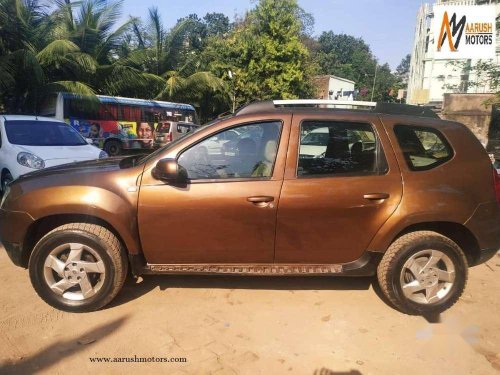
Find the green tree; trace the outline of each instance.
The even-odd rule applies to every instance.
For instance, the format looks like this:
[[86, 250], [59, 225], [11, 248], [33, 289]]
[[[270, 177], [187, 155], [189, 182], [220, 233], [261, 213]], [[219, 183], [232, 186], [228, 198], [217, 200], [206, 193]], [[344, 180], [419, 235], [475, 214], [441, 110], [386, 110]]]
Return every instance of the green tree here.
[[230, 30], [231, 26], [230, 21], [228, 17], [221, 13], [207, 13], [203, 18], [206, 28], [206, 33], [208, 37], [213, 36], [221, 37], [227, 34]]
[[410, 70], [411, 56], [411, 54], [407, 54], [401, 61], [399, 65], [397, 66], [396, 70], [396, 74], [397, 76], [402, 78], [408, 75]]
[[81, 76], [95, 73], [95, 64], [92, 58], [80, 50], [78, 46], [70, 40], [58, 38], [59, 24], [57, 19], [58, 13], [49, 14], [48, 9], [36, 0], [25, 2], [18, 0], [0, 0], [0, 99], [5, 110], [15, 113], [22, 112], [36, 112], [44, 99], [53, 93], [59, 91], [67, 91], [83, 95], [93, 95], [93, 89], [78, 78]]
[[345, 34], [336, 34], [331, 31], [322, 33], [318, 39], [317, 45], [314, 46], [314, 57], [319, 66], [319, 74], [334, 75], [349, 79], [354, 81], [359, 93], [358, 99], [364, 100], [387, 101], [394, 101], [397, 93], [397, 79], [387, 64], [379, 65], [368, 44], [361, 38], [357, 38], [353, 36]]
[[[238, 105], [258, 99], [295, 98], [306, 98], [312, 96], [312, 87], [310, 79], [312, 73], [309, 58], [309, 52], [301, 40], [303, 25], [298, 15], [300, 9], [295, 0], [261, 0], [254, 9], [247, 14], [245, 18], [235, 25], [234, 31], [225, 39], [211, 39], [204, 53], [204, 60], [211, 71], [220, 76], [224, 76], [230, 85], [234, 85]], [[233, 74], [233, 81], [230, 80], [227, 73], [230, 69]]]
[[[203, 70], [200, 57], [207, 31], [206, 25], [195, 14], [181, 19], [169, 30], [165, 30], [161, 20], [161, 16], [155, 7], [149, 10], [149, 20], [144, 27], [139, 21], [133, 20], [133, 32], [137, 48], [128, 55], [121, 63], [160, 76], [164, 81], [159, 85], [154, 86], [154, 90], [149, 90], [149, 94], [156, 99], [188, 102], [195, 105], [198, 109], [200, 117], [205, 120], [214, 116], [213, 108], [228, 107], [229, 100], [227, 87], [223, 80], [210, 72]], [[208, 98], [212, 98], [215, 105], [210, 105]]]

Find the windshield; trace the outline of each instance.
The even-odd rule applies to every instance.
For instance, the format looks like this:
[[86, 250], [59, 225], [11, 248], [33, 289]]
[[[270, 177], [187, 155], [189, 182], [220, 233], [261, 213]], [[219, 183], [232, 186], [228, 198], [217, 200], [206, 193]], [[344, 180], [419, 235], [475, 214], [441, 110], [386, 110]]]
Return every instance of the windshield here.
[[52, 121], [26, 120], [17, 120], [13, 121], [6, 121], [5, 124], [7, 138], [11, 144], [30, 146], [78, 146], [87, 145], [86, 140], [76, 131], [70, 126], [64, 123]]

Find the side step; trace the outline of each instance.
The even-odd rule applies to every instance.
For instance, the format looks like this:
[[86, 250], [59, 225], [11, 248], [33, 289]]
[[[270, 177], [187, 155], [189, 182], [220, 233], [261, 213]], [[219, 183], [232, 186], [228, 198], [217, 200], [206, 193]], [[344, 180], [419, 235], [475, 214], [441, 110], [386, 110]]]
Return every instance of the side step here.
[[367, 252], [356, 261], [340, 264], [234, 264], [148, 264], [142, 255], [129, 255], [133, 273], [137, 276], [146, 274], [161, 274], [184, 275], [190, 274], [205, 275], [279, 276], [371, 276], [375, 274], [377, 266], [383, 254], [376, 252]]
[[147, 267], [153, 274], [192, 274], [213, 275], [220, 274], [243, 275], [261, 275], [265, 276], [296, 275], [319, 275], [336, 274], [342, 272], [342, 266], [337, 264], [325, 265], [308, 265], [286, 264], [274, 265], [276, 264], [258, 264], [254, 265], [230, 264], [148, 264]]

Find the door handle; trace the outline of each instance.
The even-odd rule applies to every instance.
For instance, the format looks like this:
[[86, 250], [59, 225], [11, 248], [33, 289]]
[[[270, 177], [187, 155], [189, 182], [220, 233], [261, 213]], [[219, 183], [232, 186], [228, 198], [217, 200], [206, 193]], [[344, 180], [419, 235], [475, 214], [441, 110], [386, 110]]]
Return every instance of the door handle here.
[[270, 196], [254, 196], [252, 197], [248, 197], [247, 200], [248, 202], [253, 203], [268, 203], [274, 201], [274, 197]]
[[390, 195], [387, 193], [367, 193], [369, 194], [364, 194], [363, 198], [370, 200], [383, 200], [389, 198]]

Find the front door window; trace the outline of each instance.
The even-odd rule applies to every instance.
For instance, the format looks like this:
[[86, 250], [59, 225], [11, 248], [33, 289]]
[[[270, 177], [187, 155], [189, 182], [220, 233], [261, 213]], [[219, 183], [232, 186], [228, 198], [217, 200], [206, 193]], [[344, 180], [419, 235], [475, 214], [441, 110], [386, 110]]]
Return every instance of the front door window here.
[[182, 153], [178, 160], [179, 165], [186, 169], [190, 180], [202, 180], [243, 178], [254, 179], [271, 177], [273, 172], [281, 130], [281, 122], [266, 122], [245, 125], [232, 128], [211, 136]]

